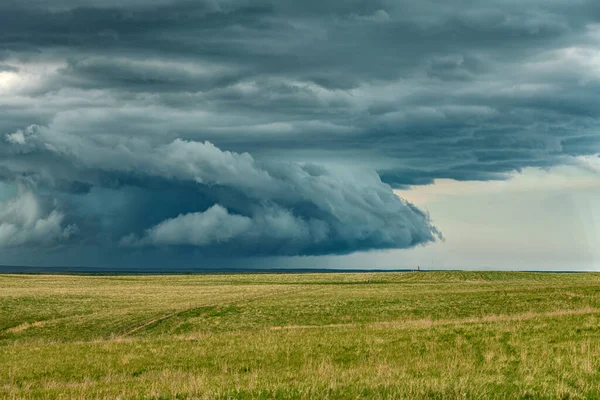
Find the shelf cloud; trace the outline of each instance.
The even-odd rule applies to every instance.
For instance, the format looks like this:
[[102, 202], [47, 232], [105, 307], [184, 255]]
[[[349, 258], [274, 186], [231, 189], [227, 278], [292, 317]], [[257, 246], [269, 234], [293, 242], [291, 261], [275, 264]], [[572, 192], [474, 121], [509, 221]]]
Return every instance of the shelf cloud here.
[[[21, 180], [26, 178], [32, 188], [42, 187], [66, 197], [71, 208], [70, 218], [83, 220], [78, 226], [88, 225], [88, 230], [80, 232], [89, 239], [96, 235], [115, 234], [121, 229], [131, 229], [119, 242], [124, 246], [190, 246], [205, 247], [209, 253], [253, 255], [296, 255], [342, 253], [383, 248], [406, 248], [437, 240], [441, 236], [431, 223], [427, 214], [397, 197], [390, 186], [382, 182], [374, 171], [332, 170], [317, 165], [286, 162], [258, 162], [248, 153], [241, 154], [220, 150], [209, 142], [196, 142], [177, 139], [168, 144], [152, 147], [136, 138], [120, 139], [116, 142], [104, 142], [74, 134], [70, 135], [44, 127], [31, 126], [6, 136], [7, 147], [0, 165], [12, 174], [8, 179]], [[140, 206], [139, 197], [145, 197], [144, 218], [135, 218], [130, 226], [111, 226], [89, 203], [98, 188], [126, 193], [134, 191], [135, 195], [123, 202], [120, 209], [113, 212], [131, 215], [131, 210]], [[168, 192], [176, 201], [162, 201], [158, 190]], [[158, 221], [160, 215], [171, 216]]]

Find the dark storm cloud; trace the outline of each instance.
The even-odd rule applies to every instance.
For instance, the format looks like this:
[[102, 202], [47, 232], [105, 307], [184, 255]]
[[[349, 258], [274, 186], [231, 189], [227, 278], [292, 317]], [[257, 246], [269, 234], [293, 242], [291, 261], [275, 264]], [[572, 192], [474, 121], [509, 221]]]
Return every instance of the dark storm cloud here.
[[[159, 0], [95, 1], [65, 0], [48, 2], [25, 0], [2, 2], [0, 16], [0, 176], [4, 182], [21, 183], [33, 197], [56, 199], [55, 212], [62, 216], [46, 245], [69, 242], [130, 246], [131, 251], [147, 251], [152, 246], [198, 247], [217, 253], [227, 249], [239, 254], [326, 254], [381, 248], [408, 247], [433, 240], [437, 234], [425, 214], [394, 197], [390, 188], [431, 183], [436, 178], [467, 180], [503, 179], [524, 167], [545, 167], [571, 162], [572, 157], [599, 153], [600, 7], [596, 1], [495, 0], [490, 2], [421, 0], [339, 1], [187, 1]], [[54, 210], [48, 206], [35, 218], [45, 220]], [[78, 234], [60, 235], [70, 225], [78, 227]]]
[[[6, 136], [7, 148], [0, 164], [15, 172], [15, 179], [26, 177], [32, 186], [42, 186], [71, 194], [71, 219], [90, 222], [90, 217], [97, 217], [98, 223], [89, 230], [80, 230], [84, 235], [101, 234], [103, 229], [113, 234], [124, 229], [141, 231], [139, 237], [133, 231], [119, 239], [121, 244], [127, 246], [191, 246], [206, 247], [208, 253], [286, 255], [344, 253], [360, 250], [409, 247], [436, 240], [440, 235], [430, 222], [428, 215], [395, 196], [388, 185], [384, 184], [374, 172], [350, 171], [333, 171], [319, 166], [288, 163], [257, 163], [250, 155], [222, 151], [208, 142], [204, 143], [176, 140], [166, 145], [152, 147], [135, 139], [121, 140], [113, 145], [33, 126]], [[122, 202], [118, 221], [107, 220], [100, 215], [110, 206], [93, 202], [103, 195], [88, 188], [113, 188], [121, 194], [109, 196], [108, 202]], [[153, 211], [150, 219], [138, 216], [123, 226], [121, 220], [142, 204], [146, 205], [143, 212]], [[157, 186], [175, 195], [175, 200], [156, 193]], [[54, 180], [56, 176], [73, 181], [71, 187], [64, 186]], [[40, 173], [28, 168], [35, 163], [46, 165], [46, 170]], [[31, 224], [39, 225], [41, 216], [30, 216]], [[151, 201], [139, 202], [138, 197], [150, 197]], [[26, 155], [30, 162], [21, 163]], [[81, 202], [80, 210], [75, 204]]]

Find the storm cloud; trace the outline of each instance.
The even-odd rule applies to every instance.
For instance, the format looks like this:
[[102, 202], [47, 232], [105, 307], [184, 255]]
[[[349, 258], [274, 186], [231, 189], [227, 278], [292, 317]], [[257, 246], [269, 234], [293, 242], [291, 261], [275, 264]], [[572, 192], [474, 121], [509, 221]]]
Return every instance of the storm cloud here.
[[458, 2], [433, 0], [319, 1], [177, 1], [171, 0], [79, 1], [8, 0], [0, 4], [0, 180], [57, 205], [35, 214], [38, 221], [54, 221], [48, 240], [40, 241], [29, 224], [4, 210], [1, 225], [28, 233], [9, 245], [80, 246], [92, 246], [144, 252], [153, 247], [199, 248], [210, 254], [267, 255], [337, 254], [376, 249], [407, 248], [441, 238], [427, 214], [393, 195], [392, 189], [427, 184], [440, 177], [461, 180], [498, 180], [529, 166], [544, 168], [596, 158], [600, 150], [600, 5], [592, 0]]
[[16, 198], [0, 203], [0, 247], [20, 247], [53, 246], [57, 245], [70, 239], [77, 231], [77, 225], [65, 225], [65, 215], [60, 211], [53, 208], [53, 204], [46, 204], [32, 193], [22, 188]]
[[[311, 164], [272, 162], [257, 163], [251, 155], [222, 151], [209, 142], [194, 142], [177, 139], [169, 144], [151, 147], [135, 138], [124, 138], [112, 143], [101, 142], [77, 135], [70, 135], [44, 127], [32, 126], [6, 136], [7, 147], [0, 165], [13, 172], [15, 180], [27, 178], [31, 186], [49, 188], [57, 192], [67, 193], [71, 203], [86, 203], [95, 193], [90, 188], [109, 188], [116, 191], [138, 190], [138, 196], [160, 199], [153, 191], [153, 185], [165, 185], [175, 196], [190, 197], [186, 203], [169, 201], [150, 205], [144, 212], [157, 216], [166, 211], [172, 216], [146, 228], [139, 238], [133, 231], [119, 240], [125, 246], [191, 246], [206, 247], [209, 253], [285, 255], [341, 253], [380, 248], [405, 248], [436, 240], [440, 235], [429, 221], [429, 216], [394, 195], [391, 188], [372, 171], [335, 171]], [[94, 216], [94, 206], [77, 216], [77, 207], [73, 205], [71, 218], [84, 220]], [[127, 214], [139, 204], [135, 196], [125, 202], [120, 212]], [[104, 227], [96, 226], [91, 229], [103, 229], [115, 234], [118, 228], [105, 223]], [[43, 171], [30, 167], [44, 165]], [[126, 225], [125, 228], [136, 229], [136, 225]], [[85, 232], [88, 239], [95, 233]], [[54, 181], [58, 175], [62, 181]]]

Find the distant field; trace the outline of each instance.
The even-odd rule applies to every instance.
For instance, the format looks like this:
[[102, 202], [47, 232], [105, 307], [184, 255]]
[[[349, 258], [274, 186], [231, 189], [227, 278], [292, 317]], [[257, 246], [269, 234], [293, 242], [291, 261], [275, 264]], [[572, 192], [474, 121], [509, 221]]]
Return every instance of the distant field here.
[[420, 273], [131, 276], [0, 275], [0, 398], [207, 398], [304, 398], [442, 398], [600, 398], [600, 274], [549, 274], [482, 272], [425, 272]]

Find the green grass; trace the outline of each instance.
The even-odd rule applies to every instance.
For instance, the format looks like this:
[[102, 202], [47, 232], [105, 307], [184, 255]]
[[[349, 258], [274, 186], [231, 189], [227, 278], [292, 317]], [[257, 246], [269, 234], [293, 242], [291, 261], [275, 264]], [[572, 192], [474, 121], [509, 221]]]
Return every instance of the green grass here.
[[0, 398], [135, 398], [216, 398], [281, 399], [350, 398], [479, 398], [581, 399], [600, 398], [600, 274], [552, 274], [485, 272], [434, 272], [422, 273], [123, 276], [0, 275]]

